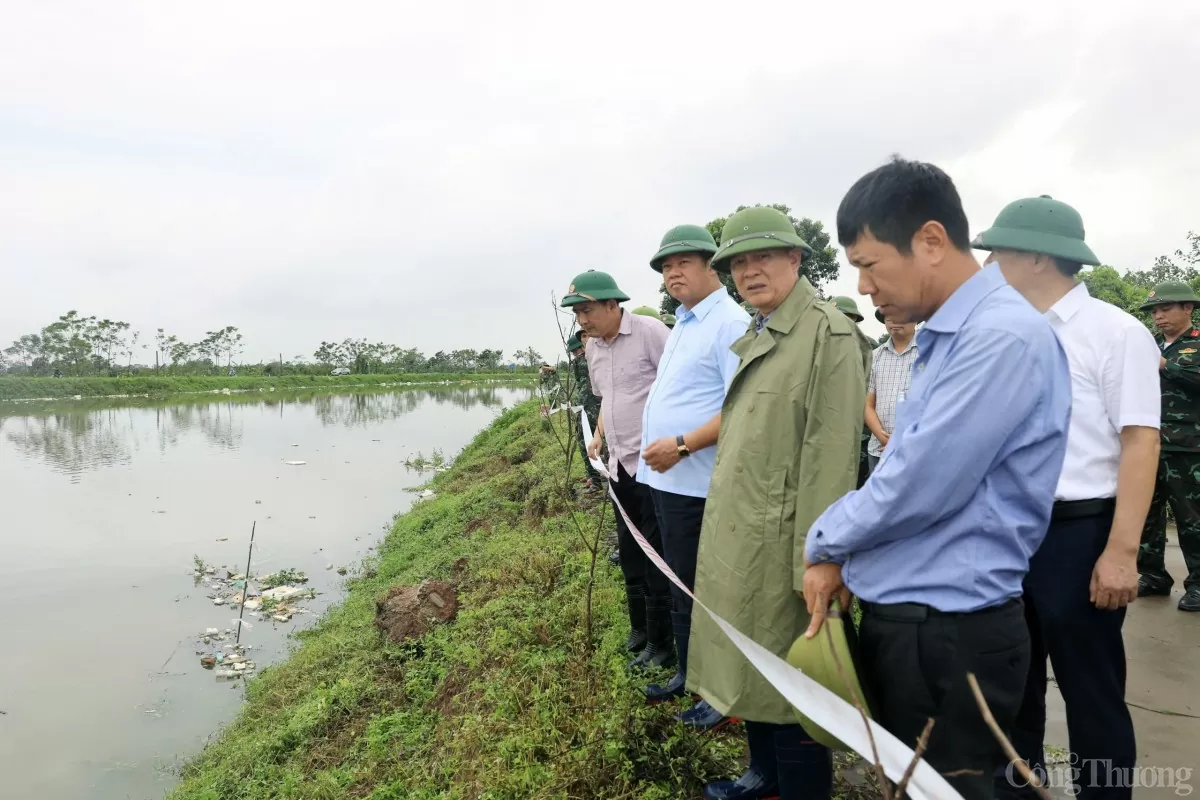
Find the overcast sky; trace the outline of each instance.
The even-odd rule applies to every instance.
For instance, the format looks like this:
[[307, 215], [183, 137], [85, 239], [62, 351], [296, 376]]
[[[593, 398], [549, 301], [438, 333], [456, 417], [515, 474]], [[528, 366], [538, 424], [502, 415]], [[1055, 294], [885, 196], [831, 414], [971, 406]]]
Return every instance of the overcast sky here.
[[[896, 152], [942, 165], [959, 184], [974, 233], [1016, 197], [1048, 193], [1079, 208], [1098, 256], [1120, 269], [1144, 267], [1200, 227], [1200, 14], [1185, 0], [1119, 2], [710, 3], [412, 2], [34, 2], [7, 2], [0, 27], [0, 347], [72, 310], [129, 321], [148, 338], [159, 325], [189, 341], [229, 323], [244, 331], [247, 361], [312, 353], [321, 340], [364, 337], [424, 349], [536, 347], [548, 356], [556, 339], [550, 299], [586, 268], [609, 270], [635, 302], [657, 305], [659, 279], [646, 264], [667, 227], [722, 216], [740, 204], [781, 202], [833, 229], [835, 207], [852, 181]], [[856, 296], [854, 270], [845, 265], [832, 290]]]

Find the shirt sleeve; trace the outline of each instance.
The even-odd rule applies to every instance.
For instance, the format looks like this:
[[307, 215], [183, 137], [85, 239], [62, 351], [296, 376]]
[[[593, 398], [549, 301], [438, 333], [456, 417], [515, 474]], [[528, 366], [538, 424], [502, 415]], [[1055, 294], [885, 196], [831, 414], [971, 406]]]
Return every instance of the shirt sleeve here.
[[1161, 397], [1157, 366], [1161, 354], [1153, 338], [1144, 326], [1131, 324], [1124, 327], [1119, 333], [1120, 338], [1110, 352], [1103, 374], [1103, 397], [1108, 420], [1118, 432], [1129, 425], [1160, 429]]
[[804, 405], [803, 438], [799, 453], [798, 476], [799, 497], [796, 502], [793, 561], [793, 589], [800, 590], [803, 584], [806, 538], [815, 519], [833, 503], [855, 488], [860, 455], [862, 419], [857, 410], [861, 407], [865, 383], [862, 354], [854, 337], [847, 335], [828, 335], [818, 350]]
[[714, 343], [715, 355], [719, 371], [727, 394], [740, 362], [740, 357], [731, 349], [733, 344], [745, 335], [749, 326], [748, 320], [735, 318], [724, 323], [719, 329]]
[[1029, 357], [1027, 344], [1009, 332], [969, 329], [958, 334], [953, 355], [922, 394], [923, 406], [915, 416], [903, 420], [904, 431], [890, 440], [887, 454], [865, 485], [838, 501], [816, 520], [807, 537], [806, 552], [809, 562], [843, 562], [853, 553], [921, 534], [935, 523], [960, 511], [976, 492], [1009, 437], [1032, 416], [1040, 394], [1028, 390], [1049, 380], [1041, 359]]
[[671, 331], [664, 323], [655, 324], [652, 319], [645, 327], [647, 334], [643, 340], [645, 344], [646, 354], [656, 371]]
[[883, 345], [873, 351], [870, 372], [867, 378], [867, 394], [876, 393], [876, 370]]

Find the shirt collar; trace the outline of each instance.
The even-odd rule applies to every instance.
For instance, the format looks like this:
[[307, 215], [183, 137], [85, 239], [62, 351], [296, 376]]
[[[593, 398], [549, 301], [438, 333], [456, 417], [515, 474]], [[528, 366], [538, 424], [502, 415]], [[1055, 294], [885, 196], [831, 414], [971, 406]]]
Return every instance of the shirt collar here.
[[632, 333], [632, 323], [630, 313], [622, 309], [621, 312], [621, 320], [618, 331], [618, 336], [609, 341], [599, 336], [593, 338], [589, 338], [589, 344], [593, 342], [598, 346], [611, 347], [621, 335], [628, 335]]
[[1053, 314], [1064, 323], [1068, 322], [1083, 306], [1086, 299], [1091, 296], [1085, 284], [1077, 283], [1074, 287], [1050, 307], [1048, 312]]
[[889, 335], [889, 338], [885, 345], [888, 348], [898, 355], [902, 355], [917, 346], [916, 343], [916, 336], [915, 332], [903, 350], [897, 351], [895, 347], [895, 341]]
[[700, 321], [704, 320], [708, 313], [720, 303], [722, 299], [721, 294], [728, 294], [723, 284], [694, 306], [690, 309], [682, 305], [678, 307], [677, 325], [693, 317]]
[[993, 263], [978, 272], [957, 288], [926, 323], [922, 329], [940, 333], [953, 333], [959, 330], [980, 302], [987, 296], [997, 289], [1008, 285], [998, 265]]

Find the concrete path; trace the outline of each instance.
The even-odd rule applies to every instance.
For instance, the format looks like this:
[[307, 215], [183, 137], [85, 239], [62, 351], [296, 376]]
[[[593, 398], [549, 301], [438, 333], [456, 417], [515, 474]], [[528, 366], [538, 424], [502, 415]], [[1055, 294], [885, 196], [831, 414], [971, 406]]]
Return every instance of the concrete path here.
[[[1124, 627], [1128, 665], [1127, 696], [1137, 736], [1139, 777], [1154, 785], [1134, 789], [1135, 798], [1158, 798], [1200, 796], [1200, 613], [1178, 612], [1176, 605], [1182, 593], [1182, 580], [1186, 574], [1181, 553], [1175, 543], [1175, 535], [1172, 529], [1168, 534], [1167, 566], [1176, 583], [1171, 597], [1140, 598], [1130, 607]], [[1047, 744], [1065, 750], [1068, 745], [1064, 704], [1053, 686], [1047, 697], [1048, 711]], [[1168, 711], [1192, 716], [1172, 716], [1159, 711]], [[1056, 796], [1068, 797], [1063, 791], [1055, 791]]]

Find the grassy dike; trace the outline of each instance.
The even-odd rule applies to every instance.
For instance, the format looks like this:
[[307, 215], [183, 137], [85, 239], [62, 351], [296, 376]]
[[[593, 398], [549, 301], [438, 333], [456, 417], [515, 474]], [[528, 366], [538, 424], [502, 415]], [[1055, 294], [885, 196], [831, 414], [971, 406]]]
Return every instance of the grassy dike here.
[[531, 381], [536, 378], [536, 373], [417, 373], [333, 376], [324, 375], [242, 376], [148, 376], [113, 378], [89, 377], [76, 378], [0, 377], [0, 400], [53, 399], [126, 395], [148, 395], [153, 396], [220, 391], [258, 391], [321, 388], [328, 389], [438, 383], [444, 382]]
[[[593, 597], [594, 649], [585, 640], [586, 590], [591, 559], [568, 515], [574, 511], [588, 530], [595, 530], [595, 511], [583, 511], [563, 492], [565, 459], [534, 401], [504, 412], [432, 484], [437, 494], [398, 518], [365, 575], [349, 582], [347, 598], [301, 638], [295, 654], [248, 684], [246, 704], [236, 720], [185, 768], [171, 800], [475, 798], [673, 798], [698, 796], [701, 782], [741, 773], [742, 737], [688, 735], [670, 717], [680, 706], [647, 707], [640, 693], [645, 680], [629, 678], [622, 645], [628, 629], [619, 572], [600, 556]], [[455, 621], [403, 646], [386, 643], [374, 626], [375, 602], [390, 586], [457, 576], [461, 609]]]

